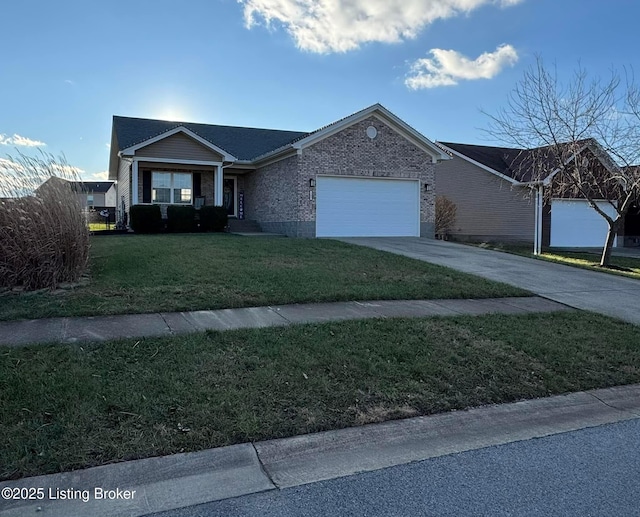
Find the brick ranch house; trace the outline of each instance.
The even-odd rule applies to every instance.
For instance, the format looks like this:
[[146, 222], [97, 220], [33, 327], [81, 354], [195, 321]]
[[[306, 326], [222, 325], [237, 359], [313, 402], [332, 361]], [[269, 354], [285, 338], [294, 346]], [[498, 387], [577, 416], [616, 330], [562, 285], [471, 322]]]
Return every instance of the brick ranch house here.
[[118, 208], [121, 217], [128, 215], [130, 207], [137, 204], [159, 204], [165, 215], [168, 204], [218, 205], [227, 207], [230, 219], [254, 221], [262, 230], [297, 237], [376, 236], [433, 236], [435, 203], [434, 178], [436, 162], [450, 159], [444, 151], [378, 103], [311, 133], [166, 121], [113, 116], [109, 179], [117, 181]]

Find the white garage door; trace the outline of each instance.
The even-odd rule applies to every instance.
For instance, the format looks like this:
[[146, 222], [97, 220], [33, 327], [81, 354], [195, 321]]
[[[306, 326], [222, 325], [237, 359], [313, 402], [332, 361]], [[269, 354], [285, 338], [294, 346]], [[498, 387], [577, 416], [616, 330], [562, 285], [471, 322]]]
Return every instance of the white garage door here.
[[316, 192], [316, 237], [383, 236], [419, 236], [419, 180], [400, 180], [342, 177], [326, 177], [317, 177]]
[[[551, 207], [551, 234], [550, 245], [561, 247], [602, 247], [605, 243], [608, 227], [604, 218], [600, 215], [583, 200], [552, 200]], [[602, 210], [610, 216], [615, 217], [616, 213], [615, 209], [605, 201], [596, 203]]]

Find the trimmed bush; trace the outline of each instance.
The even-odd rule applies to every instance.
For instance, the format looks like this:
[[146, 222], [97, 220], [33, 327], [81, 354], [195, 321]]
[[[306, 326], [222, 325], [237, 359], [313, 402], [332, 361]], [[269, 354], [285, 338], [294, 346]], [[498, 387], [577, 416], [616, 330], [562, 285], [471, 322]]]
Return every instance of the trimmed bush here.
[[157, 233], [161, 231], [162, 227], [162, 219], [161, 210], [159, 205], [133, 205], [130, 209], [130, 225], [134, 232], [139, 233]]
[[204, 206], [199, 209], [200, 217], [200, 230], [206, 232], [223, 232], [228, 223], [228, 216], [226, 207], [214, 206]]
[[169, 205], [167, 208], [167, 225], [168, 231], [180, 233], [195, 231], [196, 227], [195, 216], [196, 211], [194, 207], [190, 205], [183, 206]]

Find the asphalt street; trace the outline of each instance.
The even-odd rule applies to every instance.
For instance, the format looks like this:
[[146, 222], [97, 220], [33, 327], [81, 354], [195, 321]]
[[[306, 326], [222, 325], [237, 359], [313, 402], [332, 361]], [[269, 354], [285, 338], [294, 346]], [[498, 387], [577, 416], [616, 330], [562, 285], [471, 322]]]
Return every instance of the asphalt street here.
[[440, 457], [424, 461], [287, 489], [266, 492], [152, 515], [156, 517], [273, 516], [495, 516], [631, 517], [640, 515], [640, 418], [629, 421]]

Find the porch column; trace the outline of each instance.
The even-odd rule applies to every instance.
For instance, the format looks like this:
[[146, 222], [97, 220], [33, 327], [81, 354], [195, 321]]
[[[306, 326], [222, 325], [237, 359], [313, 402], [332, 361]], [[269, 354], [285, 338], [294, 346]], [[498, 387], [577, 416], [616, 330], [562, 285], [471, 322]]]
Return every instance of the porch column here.
[[132, 205], [135, 205], [139, 203], [139, 180], [138, 161], [134, 158], [132, 166], [132, 185], [130, 186], [132, 194]]
[[219, 206], [223, 205], [223, 167], [219, 165], [215, 167], [214, 180], [214, 205]]

